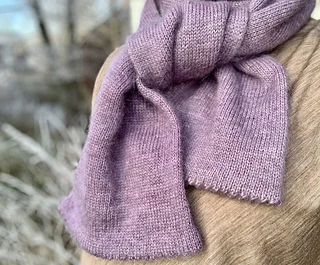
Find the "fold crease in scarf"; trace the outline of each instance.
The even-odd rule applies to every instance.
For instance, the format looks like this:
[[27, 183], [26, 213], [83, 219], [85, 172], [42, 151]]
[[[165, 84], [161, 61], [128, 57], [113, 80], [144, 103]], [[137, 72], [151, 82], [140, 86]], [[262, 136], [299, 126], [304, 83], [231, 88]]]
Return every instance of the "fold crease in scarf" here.
[[271, 50], [288, 39], [307, 22], [315, 4], [313, 0], [192, 1], [186, 0], [175, 1], [171, 0], [156, 1], [148, 0], [143, 11], [139, 30], [130, 36], [106, 75], [95, 104], [86, 142], [77, 168], [74, 186], [69, 196], [62, 201], [59, 210], [66, 222], [68, 228], [81, 247], [93, 255], [109, 259], [149, 259], [190, 254], [202, 250], [202, 240], [191, 215], [184, 186], [190, 185], [251, 202], [280, 205], [281, 199], [287, 141], [288, 113], [288, 84], [284, 68], [271, 57], [263, 53]]

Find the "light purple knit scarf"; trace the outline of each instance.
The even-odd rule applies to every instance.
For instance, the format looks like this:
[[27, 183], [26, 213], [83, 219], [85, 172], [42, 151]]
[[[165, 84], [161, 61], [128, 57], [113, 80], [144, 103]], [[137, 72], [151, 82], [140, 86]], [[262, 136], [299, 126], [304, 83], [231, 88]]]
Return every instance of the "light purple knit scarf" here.
[[261, 53], [271, 50], [291, 37], [307, 21], [314, 6], [314, 0], [267, 0], [233, 1], [166, 0], [158, 1], [160, 11], [153, 0], [147, 0], [139, 30], [128, 38], [126, 45], [112, 65], [106, 76], [97, 98], [86, 143], [78, 166], [73, 191], [62, 202], [59, 209], [69, 229], [82, 248], [94, 255], [109, 259], [149, 259], [189, 254], [202, 250], [202, 241], [191, 216], [184, 185], [192, 185], [240, 199], [279, 205], [281, 201], [281, 196], [287, 140], [288, 110], [287, 99], [288, 85], [283, 67], [271, 57]]

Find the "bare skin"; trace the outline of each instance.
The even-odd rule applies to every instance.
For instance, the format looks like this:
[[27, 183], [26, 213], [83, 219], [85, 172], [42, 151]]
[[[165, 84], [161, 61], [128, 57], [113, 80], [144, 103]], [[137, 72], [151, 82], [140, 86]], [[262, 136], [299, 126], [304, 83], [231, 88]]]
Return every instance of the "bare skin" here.
[[[81, 265], [141, 264], [174, 265], [180, 264], [197, 265], [207, 264], [221, 265], [295, 265], [320, 264], [320, 120], [320, 22], [311, 20], [303, 29], [290, 40], [275, 50], [273, 54], [287, 69], [291, 88], [289, 92], [290, 98], [290, 134], [285, 179], [283, 203], [280, 207], [255, 204], [233, 199], [202, 190], [191, 188], [186, 189], [192, 212], [201, 232], [205, 246], [204, 251], [193, 256], [149, 261], [127, 261], [105, 260], [93, 256], [84, 251], [82, 252]], [[119, 51], [119, 48], [107, 59], [96, 80], [92, 101], [93, 105], [103, 79], [113, 60]]]

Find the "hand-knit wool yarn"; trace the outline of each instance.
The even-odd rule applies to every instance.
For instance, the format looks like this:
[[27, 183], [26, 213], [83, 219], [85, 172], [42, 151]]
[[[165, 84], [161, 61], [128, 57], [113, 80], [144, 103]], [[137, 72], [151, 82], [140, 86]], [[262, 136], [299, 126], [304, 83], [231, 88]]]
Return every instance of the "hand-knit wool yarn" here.
[[158, 0], [159, 10], [154, 1], [148, 0], [145, 7], [139, 30], [127, 39], [127, 43], [111, 67], [100, 90], [93, 113], [87, 139], [77, 168], [74, 186], [69, 196], [63, 200], [59, 209], [69, 229], [82, 248], [94, 255], [110, 259], [148, 259], [188, 254], [201, 250], [202, 244], [200, 235], [192, 219], [185, 193], [185, 184], [193, 185], [241, 199], [279, 205], [281, 201], [281, 196], [287, 137], [288, 111], [287, 92], [288, 86], [284, 69], [272, 58], [261, 53], [272, 49], [292, 36], [308, 19], [314, 7], [314, 0], [191, 1]]

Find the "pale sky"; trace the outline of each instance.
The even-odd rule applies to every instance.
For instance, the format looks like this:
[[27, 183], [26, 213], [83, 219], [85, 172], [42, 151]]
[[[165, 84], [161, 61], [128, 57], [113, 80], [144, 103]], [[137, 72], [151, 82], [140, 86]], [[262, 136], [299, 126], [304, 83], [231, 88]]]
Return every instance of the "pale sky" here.
[[0, 0], [0, 34], [3, 32], [11, 32], [19, 34], [28, 35], [34, 33], [36, 29], [36, 25], [34, 22], [33, 15], [32, 11], [26, 3], [26, 0]]
[[[13, 33], [18, 35], [22, 38], [32, 42], [35, 39], [39, 39], [39, 31], [32, 8], [28, 5], [28, 0], [0, 0], [0, 34], [5, 35], [5, 33]], [[109, 15], [109, 2], [114, 0], [76, 0], [81, 12], [76, 23], [80, 31], [85, 31], [104, 21]], [[40, 5], [42, 2], [42, 11], [45, 17], [45, 22], [52, 39], [60, 39], [53, 36], [61, 35], [65, 33], [65, 0], [40, 0]], [[94, 3], [87, 8], [88, 4], [83, 4], [81, 7], [81, 3], [90, 3]], [[88, 15], [84, 13], [88, 11]]]

